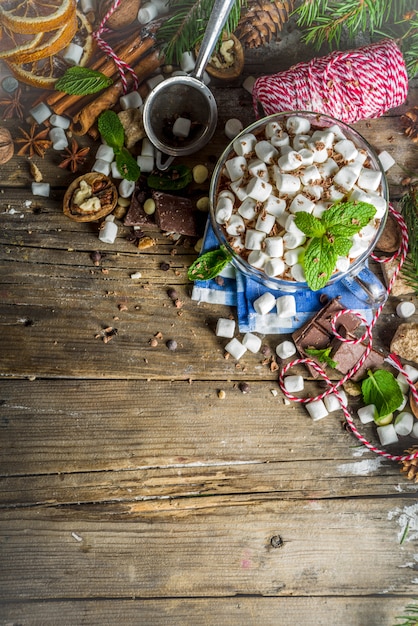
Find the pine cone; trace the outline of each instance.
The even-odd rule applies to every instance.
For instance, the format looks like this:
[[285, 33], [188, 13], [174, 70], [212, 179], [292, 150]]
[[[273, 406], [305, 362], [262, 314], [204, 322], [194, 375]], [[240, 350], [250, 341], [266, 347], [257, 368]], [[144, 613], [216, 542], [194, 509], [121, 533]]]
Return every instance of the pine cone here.
[[403, 115], [402, 115], [400, 119], [406, 135], [411, 138], [414, 143], [418, 142], [418, 106], [414, 106]]
[[294, 4], [294, 0], [248, 0], [247, 6], [242, 9], [241, 16], [235, 34], [244, 47], [251, 48], [259, 47], [271, 41], [282, 29], [287, 20], [289, 15], [293, 9]]
[[[418, 457], [408, 461], [399, 461], [402, 466], [400, 471], [406, 475], [406, 478], [415, 482], [418, 482]], [[410, 448], [405, 451], [406, 454], [412, 454], [418, 451], [418, 446], [413, 446], [415, 447]]]

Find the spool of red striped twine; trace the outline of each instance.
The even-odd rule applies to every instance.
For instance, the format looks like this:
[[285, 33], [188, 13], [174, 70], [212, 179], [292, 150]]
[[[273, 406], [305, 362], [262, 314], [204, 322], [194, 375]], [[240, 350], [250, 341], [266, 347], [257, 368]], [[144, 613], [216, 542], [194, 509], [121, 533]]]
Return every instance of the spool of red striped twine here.
[[260, 77], [255, 81], [252, 92], [255, 113], [258, 117], [258, 103], [262, 105], [265, 115], [291, 110], [304, 110], [327, 114], [347, 123], [352, 123], [362, 119], [379, 117], [392, 108], [399, 106], [405, 101], [408, 91], [408, 78], [405, 64], [401, 51], [393, 40], [387, 39], [355, 50], [333, 52], [329, 55], [298, 64], [285, 71], [273, 75]]

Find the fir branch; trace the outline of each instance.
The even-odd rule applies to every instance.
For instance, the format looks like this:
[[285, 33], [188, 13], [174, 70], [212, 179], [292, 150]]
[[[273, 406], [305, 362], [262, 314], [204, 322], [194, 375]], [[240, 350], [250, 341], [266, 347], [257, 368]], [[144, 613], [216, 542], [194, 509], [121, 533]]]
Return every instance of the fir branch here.
[[323, 43], [328, 43], [331, 48], [339, 46], [343, 34], [347, 34], [348, 40], [352, 42], [359, 33], [366, 33], [374, 41], [382, 37], [390, 36], [398, 40], [403, 51], [409, 76], [413, 77], [418, 69], [418, 15], [416, 9], [416, 0], [376, 0], [372, 1], [358, 0], [345, 0], [341, 2], [336, 0], [319, 0], [315, 3], [310, 0], [303, 0], [295, 12], [298, 17], [298, 25], [306, 30], [304, 37], [304, 42], [313, 44], [319, 49]]
[[396, 617], [397, 620], [401, 619], [406, 621], [398, 622], [392, 626], [418, 626], [418, 605], [414, 604], [410, 604], [405, 607], [404, 612], [405, 614]]
[[[202, 39], [215, 1], [213, 0], [169, 0], [170, 14], [158, 30], [157, 37], [162, 47], [165, 57], [167, 63], [179, 63], [183, 53], [187, 51], [193, 51], [195, 47]], [[232, 8], [225, 24], [224, 32], [232, 33], [237, 27], [241, 13], [241, 8], [246, 4], [246, 0], [237, 0]]]
[[402, 268], [402, 273], [408, 285], [412, 287], [418, 295], [418, 206], [418, 187], [411, 187], [410, 192], [403, 197], [401, 202], [402, 212], [407, 227], [409, 238], [409, 247], [408, 254]]

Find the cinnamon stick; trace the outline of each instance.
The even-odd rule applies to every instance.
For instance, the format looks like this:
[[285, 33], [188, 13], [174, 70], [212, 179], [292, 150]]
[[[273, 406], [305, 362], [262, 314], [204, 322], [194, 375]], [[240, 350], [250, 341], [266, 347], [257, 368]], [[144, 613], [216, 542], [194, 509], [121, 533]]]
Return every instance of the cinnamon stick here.
[[[115, 106], [119, 98], [123, 93], [123, 86], [122, 81], [118, 80], [84, 107], [73, 117], [72, 129], [75, 135], [83, 135], [87, 133], [102, 112]], [[153, 51], [149, 54], [133, 67], [140, 83], [151, 75], [162, 63], [162, 57], [158, 51]], [[128, 85], [132, 85], [132, 76], [127, 75]]]
[[[138, 36], [134, 36], [127, 42], [115, 48], [116, 55], [129, 65], [135, 64], [142, 56], [146, 55], [155, 42], [151, 36], [144, 39], [139, 39]], [[85, 105], [93, 99], [88, 96], [81, 96], [71, 95], [57, 91], [49, 94], [45, 100], [46, 104], [58, 115], [68, 112], [77, 104]], [[110, 78], [118, 73], [114, 62], [111, 58], [101, 57], [89, 67], [92, 69], [99, 71]]]

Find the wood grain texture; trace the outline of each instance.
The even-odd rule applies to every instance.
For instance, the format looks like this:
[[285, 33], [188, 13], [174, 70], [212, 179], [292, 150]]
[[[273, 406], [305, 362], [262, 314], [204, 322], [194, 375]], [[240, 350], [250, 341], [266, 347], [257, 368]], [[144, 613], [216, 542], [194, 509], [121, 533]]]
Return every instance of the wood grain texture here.
[[[122, 226], [114, 246], [99, 246], [97, 224], [76, 224], [62, 214], [62, 197], [73, 175], [57, 167], [60, 156], [50, 150], [44, 160], [34, 157], [46, 180], [54, 181], [49, 199], [31, 196], [29, 160], [16, 156], [0, 169], [0, 626], [104, 625], [149, 626], [292, 626], [297, 623], [318, 626], [390, 626], [417, 594], [417, 485], [400, 474], [400, 466], [368, 452], [345, 428], [341, 410], [314, 424], [301, 404], [284, 402], [276, 374], [262, 355], [248, 353], [238, 362], [224, 357], [225, 342], [214, 333], [217, 318], [235, 314], [234, 308], [193, 303], [186, 271], [196, 254], [193, 239], [174, 240], [154, 230], [155, 246], [141, 253], [126, 237], [131, 230]], [[388, 173], [392, 201], [397, 201], [405, 190], [401, 179], [418, 169], [418, 151], [403, 132], [399, 115], [418, 103], [418, 81], [411, 81], [407, 103], [379, 118], [354, 125], [378, 151], [387, 150], [397, 161]], [[187, 164], [205, 163], [211, 173], [227, 142], [223, 127], [229, 117], [239, 117], [245, 125], [255, 120], [250, 95], [237, 84], [213, 87], [220, 115], [214, 139], [201, 153], [187, 159]], [[271, 74], [315, 53], [299, 44], [289, 57], [280, 56], [280, 46], [253, 52], [244, 75]], [[390, 297], [374, 330], [374, 343], [387, 351], [399, 320], [394, 312], [399, 299]], [[294, 370], [304, 375], [307, 396], [319, 391], [301, 365]], [[263, 337], [272, 354], [284, 336]], [[176, 309], [166, 291], [174, 286], [183, 305]], [[365, 425], [360, 431], [377, 444], [375, 428]], [[118, 332], [107, 344], [103, 340], [103, 330], [110, 326]], [[94, 266], [90, 254], [97, 249], [104, 253], [99, 266]], [[207, 194], [207, 184], [194, 188], [195, 197]], [[406, 437], [393, 453], [417, 442]], [[178, 341], [176, 352], [166, 348], [168, 338]], [[351, 397], [350, 406], [354, 416], [360, 400]], [[239, 382], [249, 383], [249, 393], [239, 391]], [[133, 280], [130, 275], [139, 270], [142, 278]], [[160, 332], [156, 348], [149, 343]], [[5, 123], [16, 130], [16, 120]], [[88, 163], [95, 159], [92, 145]], [[201, 215], [201, 233], [207, 216]]]

